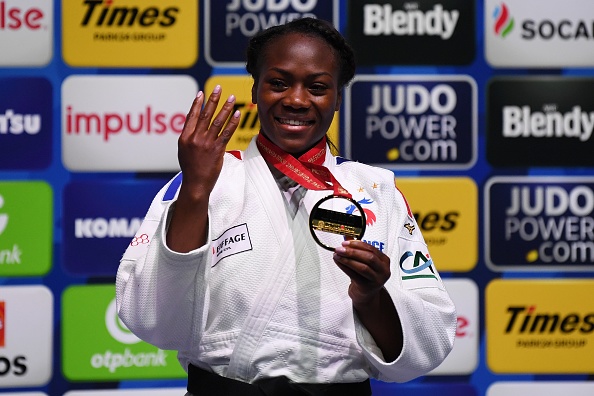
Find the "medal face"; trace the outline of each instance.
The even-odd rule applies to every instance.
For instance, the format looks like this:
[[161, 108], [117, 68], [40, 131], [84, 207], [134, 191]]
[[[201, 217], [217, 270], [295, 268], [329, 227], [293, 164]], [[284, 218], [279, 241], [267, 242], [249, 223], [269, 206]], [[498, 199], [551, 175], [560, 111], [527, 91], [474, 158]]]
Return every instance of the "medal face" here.
[[[352, 199], [347, 197], [335, 195], [330, 195], [318, 201], [311, 211], [309, 219], [309, 225], [311, 233], [315, 241], [322, 247], [330, 251], [334, 251], [334, 247], [339, 245], [345, 238], [354, 239], [362, 239], [366, 226], [366, 220], [364, 212], [359, 203]], [[345, 208], [354, 204], [358, 213], [349, 214], [345, 212]]]

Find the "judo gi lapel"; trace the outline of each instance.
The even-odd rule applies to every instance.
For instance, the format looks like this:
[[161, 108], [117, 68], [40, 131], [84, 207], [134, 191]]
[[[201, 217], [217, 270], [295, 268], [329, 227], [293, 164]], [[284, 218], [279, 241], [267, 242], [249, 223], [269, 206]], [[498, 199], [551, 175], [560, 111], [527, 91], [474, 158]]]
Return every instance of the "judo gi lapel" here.
[[[263, 281], [257, 297], [247, 316], [234, 348], [227, 371], [227, 376], [238, 380], [249, 381], [252, 377], [250, 372], [253, 366], [251, 361], [259, 346], [260, 340], [268, 325], [278, 303], [282, 297], [288, 283], [294, 276], [296, 266], [301, 259], [305, 247], [309, 238], [308, 213], [302, 206], [291, 223], [288, 219], [283, 198], [263, 159], [258, 155], [257, 148], [252, 142], [246, 151], [246, 164], [249, 176], [258, 188], [258, 193], [263, 202], [267, 203], [265, 209], [268, 217], [279, 221], [272, 221], [273, 227], [272, 233], [278, 240], [280, 250], [277, 256], [270, 261], [283, 264], [272, 267], [277, 270]], [[308, 191], [306, 197], [312, 192]]]

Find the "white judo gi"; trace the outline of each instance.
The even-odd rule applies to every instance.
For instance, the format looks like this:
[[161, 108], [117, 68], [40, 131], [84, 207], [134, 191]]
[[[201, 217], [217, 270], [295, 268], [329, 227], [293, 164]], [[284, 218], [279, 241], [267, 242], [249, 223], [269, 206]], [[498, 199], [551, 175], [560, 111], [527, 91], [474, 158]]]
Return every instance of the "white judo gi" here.
[[[387, 170], [344, 160], [327, 152], [324, 164], [367, 213], [367, 226], [363, 239], [388, 255], [391, 260], [391, 276], [385, 286], [399, 314], [404, 338], [402, 353], [394, 362], [386, 362], [370, 334], [358, 321], [347, 293], [350, 280], [332, 260], [333, 253], [318, 246], [310, 234], [308, 219], [311, 208], [331, 191], [307, 191], [294, 218], [287, 214], [285, 199], [253, 140], [245, 152], [226, 153], [222, 170], [210, 198], [209, 211], [208, 244], [188, 253], [177, 253], [167, 248], [165, 234], [181, 179], [180, 173], [155, 196], [141, 227], [122, 258], [116, 280], [118, 313], [126, 326], [140, 338], [163, 349], [177, 350], [180, 362], [186, 370], [189, 363], [220, 375], [247, 382], [284, 375], [294, 382], [317, 383], [360, 382], [370, 377], [389, 382], [404, 382], [424, 374], [439, 365], [452, 348], [456, 329], [456, 313], [405, 199], [395, 187], [393, 173]], [[336, 234], [336, 247], [343, 238]]]

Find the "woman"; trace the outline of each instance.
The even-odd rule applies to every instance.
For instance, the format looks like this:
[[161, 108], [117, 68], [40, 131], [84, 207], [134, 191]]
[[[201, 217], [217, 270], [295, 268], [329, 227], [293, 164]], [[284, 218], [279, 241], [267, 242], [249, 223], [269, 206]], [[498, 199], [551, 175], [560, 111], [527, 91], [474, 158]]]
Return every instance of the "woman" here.
[[[217, 86], [207, 99], [198, 92], [179, 140], [179, 160], [182, 171], [157, 194], [138, 233], [148, 235], [149, 243], [129, 247], [122, 259], [117, 278], [117, 298], [120, 318], [138, 337], [161, 348], [177, 350], [180, 362], [189, 373], [188, 394], [201, 395], [371, 395], [368, 378], [404, 382], [426, 373], [440, 364], [452, 348], [456, 324], [455, 309], [428, 254], [422, 235], [402, 194], [395, 188], [391, 171], [341, 159], [330, 154], [325, 135], [342, 100], [342, 90], [355, 74], [353, 52], [340, 34], [327, 22], [306, 18], [263, 31], [250, 40], [247, 57], [247, 70], [253, 77], [252, 100], [257, 106], [262, 130], [244, 152], [225, 153], [226, 146], [239, 122], [240, 112], [233, 112], [235, 97], [229, 96], [218, 114], [214, 114], [223, 92]], [[333, 253], [317, 244], [308, 227], [309, 214], [316, 203], [332, 192], [322, 188], [346, 191], [354, 200], [366, 205], [367, 223], [363, 241], [339, 236]], [[308, 184], [309, 177], [327, 175], [320, 190]]]

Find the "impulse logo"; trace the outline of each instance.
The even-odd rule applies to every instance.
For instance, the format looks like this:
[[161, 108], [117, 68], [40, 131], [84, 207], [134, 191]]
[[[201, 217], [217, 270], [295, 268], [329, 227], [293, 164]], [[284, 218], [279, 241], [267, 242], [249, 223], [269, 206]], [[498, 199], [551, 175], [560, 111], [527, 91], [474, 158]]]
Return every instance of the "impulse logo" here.
[[515, 21], [514, 22], [514, 18], [510, 16], [509, 10], [505, 3], [501, 3], [501, 5], [496, 7], [494, 11], [493, 18], [495, 22], [494, 28], [495, 34], [504, 38], [513, 30]]
[[[70, 76], [64, 82], [62, 88], [62, 134], [63, 160], [68, 169], [80, 171], [175, 171], [179, 169], [176, 151], [178, 137], [182, 130], [189, 106], [197, 91], [197, 84], [191, 76]], [[87, 95], [83, 92], [93, 92], [93, 95]]]
[[0, 1], [0, 32], [4, 30], [16, 31], [21, 29], [26, 30], [38, 30], [47, 27], [44, 24], [45, 15], [43, 10], [36, 7], [32, 7], [25, 9], [17, 6], [12, 7], [5, 1]]
[[491, 181], [488, 186], [488, 201], [486, 207], [489, 212], [487, 217], [488, 235], [486, 239], [489, 244], [487, 256], [493, 264], [510, 263], [516, 265], [529, 264], [531, 269], [540, 266], [557, 266], [566, 269], [586, 268], [594, 263], [594, 216], [594, 185], [592, 180], [565, 180], [559, 179], [554, 182], [540, 182], [533, 180], [522, 183], [515, 182], [505, 183]]
[[121, 113], [111, 112], [99, 113], [78, 111], [71, 106], [66, 106], [66, 134], [71, 135], [87, 134], [85, 135], [98, 134], [106, 142], [115, 135], [122, 133], [128, 133], [133, 135], [148, 134], [163, 134], [168, 132], [181, 133], [185, 120], [185, 115], [181, 113], [168, 114], [163, 112], [157, 111], [150, 106], [146, 106], [143, 111], [134, 113]]
[[54, 6], [52, 0], [0, 0], [0, 55], [0, 66], [42, 66], [48, 64], [52, 57], [53, 47], [53, 10]]

